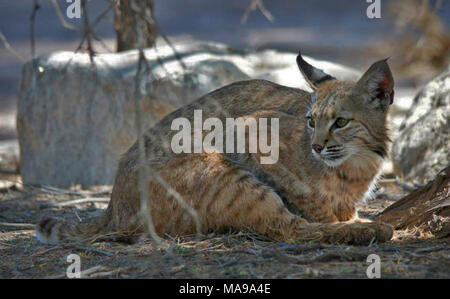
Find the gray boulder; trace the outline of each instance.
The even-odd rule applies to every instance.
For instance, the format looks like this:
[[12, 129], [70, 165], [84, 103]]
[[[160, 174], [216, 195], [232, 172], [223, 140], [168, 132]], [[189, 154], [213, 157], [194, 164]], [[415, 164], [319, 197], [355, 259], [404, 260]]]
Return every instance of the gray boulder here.
[[412, 105], [400, 127], [398, 136], [395, 141], [392, 148], [394, 172], [396, 175], [404, 180], [419, 183], [425, 183], [431, 180], [443, 169], [449, 165], [450, 161], [450, 72], [446, 72], [428, 83], [414, 98]]
[[[76, 184], [85, 186], [112, 184], [119, 158], [136, 140], [135, 111], [135, 95], [139, 94], [144, 130], [175, 109], [215, 89], [233, 82], [253, 78], [267, 79], [285, 85], [307, 89], [306, 83], [301, 76], [296, 66], [294, 53], [282, 53], [270, 50], [256, 53], [240, 53], [222, 44], [202, 42], [191, 42], [175, 45], [185, 65], [184, 69], [170, 48], [166, 46], [144, 50], [152, 75], [143, 73], [137, 89], [135, 84], [139, 53], [134, 50], [120, 53], [95, 55], [93, 67], [87, 54], [68, 52], [59, 52], [37, 58], [25, 64], [23, 68], [19, 95], [17, 125], [21, 159], [20, 168], [24, 183], [66, 187]], [[337, 65], [306, 58], [310, 62], [340, 78], [356, 78], [359, 72]]]

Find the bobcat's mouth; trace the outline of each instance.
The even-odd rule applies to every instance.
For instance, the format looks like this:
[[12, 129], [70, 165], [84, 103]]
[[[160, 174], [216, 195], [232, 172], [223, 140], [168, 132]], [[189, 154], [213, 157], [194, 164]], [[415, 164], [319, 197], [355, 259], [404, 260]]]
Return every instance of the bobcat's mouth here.
[[324, 162], [327, 166], [332, 167], [336, 167], [340, 165], [349, 158], [351, 154], [347, 153], [344, 149], [339, 150], [335, 149], [331, 150], [324, 150], [322, 153], [318, 154], [317, 153], [313, 151], [314, 156]]

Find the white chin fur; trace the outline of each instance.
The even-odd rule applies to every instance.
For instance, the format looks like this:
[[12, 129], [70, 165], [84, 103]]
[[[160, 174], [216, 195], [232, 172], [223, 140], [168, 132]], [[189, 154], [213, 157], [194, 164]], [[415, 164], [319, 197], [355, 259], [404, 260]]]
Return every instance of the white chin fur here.
[[339, 159], [333, 160], [328, 160], [322, 159], [322, 160], [327, 166], [332, 167], [336, 167], [342, 164], [347, 158], [348, 157], [344, 157]]

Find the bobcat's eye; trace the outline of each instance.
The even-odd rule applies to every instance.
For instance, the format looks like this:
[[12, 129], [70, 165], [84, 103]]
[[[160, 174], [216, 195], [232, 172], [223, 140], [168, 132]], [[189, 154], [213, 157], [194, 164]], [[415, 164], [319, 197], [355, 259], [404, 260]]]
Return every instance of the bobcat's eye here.
[[315, 126], [315, 121], [311, 118], [309, 118], [308, 123], [309, 127], [314, 128]]
[[337, 120], [335, 122], [337, 128], [341, 128], [345, 126], [349, 123], [349, 120], [347, 119], [341, 118], [337, 118]]

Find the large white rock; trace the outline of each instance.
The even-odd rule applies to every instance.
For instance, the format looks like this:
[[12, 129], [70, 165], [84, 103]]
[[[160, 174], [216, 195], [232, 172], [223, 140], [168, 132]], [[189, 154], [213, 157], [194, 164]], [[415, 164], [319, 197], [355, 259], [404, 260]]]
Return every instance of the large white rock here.
[[[222, 44], [202, 42], [192, 42], [175, 45], [187, 69], [184, 69], [167, 45], [144, 51], [153, 75], [146, 76], [139, 82], [139, 88], [135, 88], [138, 55], [138, 51], [95, 55], [95, 70], [87, 54], [67, 52], [59, 52], [40, 57], [24, 65], [19, 95], [17, 122], [21, 160], [20, 170], [25, 184], [41, 184], [65, 187], [75, 184], [90, 185], [112, 184], [119, 158], [134, 142], [136, 138], [134, 99], [136, 90], [142, 95], [141, 109], [143, 117], [143, 128], [147, 129], [168, 113], [206, 93], [235, 81], [253, 78], [265, 79], [288, 86], [309, 89], [296, 67], [295, 53], [282, 53], [271, 50], [253, 53], [240, 53]], [[307, 61], [339, 78], [356, 79], [359, 73], [354, 70], [327, 62], [306, 58]]]
[[419, 183], [424, 183], [432, 179], [443, 169], [449, 165], [450, 161], [450, 72], [446, 72], [428, 83], [414, 98], [412, 105], [399, 129], [398, 136], [394, 142], [392, 150], [395, 174], [407, 181], [413, 181]]

